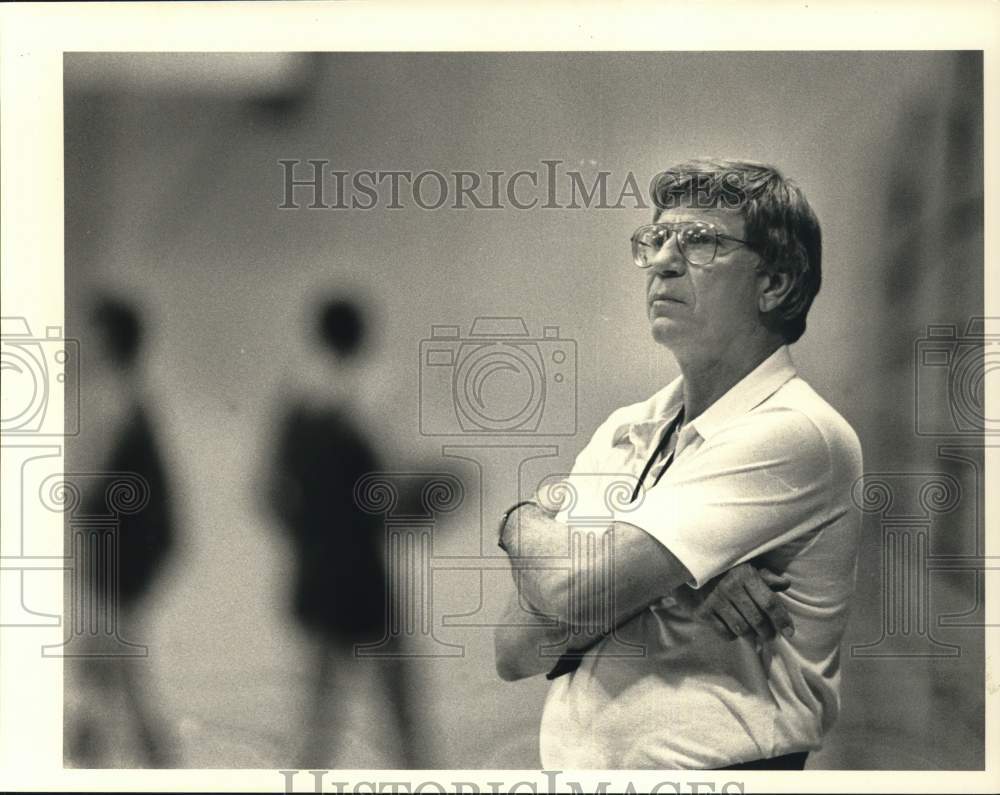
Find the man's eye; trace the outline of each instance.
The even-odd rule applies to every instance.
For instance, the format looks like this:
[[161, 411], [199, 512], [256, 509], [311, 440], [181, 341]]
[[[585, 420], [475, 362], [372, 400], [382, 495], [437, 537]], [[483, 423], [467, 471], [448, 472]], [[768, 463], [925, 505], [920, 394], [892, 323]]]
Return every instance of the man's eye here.
[[703, 229], [691, 229], [685, 235], [687, 242], [691, 244], [704, 244], [709, 243], [711, 239], [708, 231]]

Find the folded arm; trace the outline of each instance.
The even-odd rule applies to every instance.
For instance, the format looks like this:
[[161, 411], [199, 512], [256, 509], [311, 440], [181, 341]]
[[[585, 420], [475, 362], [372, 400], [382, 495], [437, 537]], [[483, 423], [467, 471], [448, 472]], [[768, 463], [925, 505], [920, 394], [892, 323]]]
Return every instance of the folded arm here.
[[[542, 615], [523, 599], [519, 591], [515, 589], [495, 630], [494, 637], [496, 665], [498, 673], [503, 680], [512, 681], [549, 672], [564, 654], [584, 651], [603, 638], [602, 634], [573, 634], [567, 625], [549, 616]], [[533, 615], [537, 623], [525, 624], [526, 615]]]
[[[537, 505], [529, 504], [520, 508], [503, 527], [501, 542], [514, 566], [519, 593], [535, 610], [553, 617], [576, 637], [591, 638], [621, 624], [688, 581], [691, 576], [684, 566], [666, 547], [640, 528], [621, 522], [612, 523], [608, 528], [572, 528], [558, 521]], [[544, 558], [565, 559], [573, 543], [570, 534], [576, 535], [582, 548], [586, 548], [590, 554], [570, 556], [581, 563], [569, 569], [545, 566]]]

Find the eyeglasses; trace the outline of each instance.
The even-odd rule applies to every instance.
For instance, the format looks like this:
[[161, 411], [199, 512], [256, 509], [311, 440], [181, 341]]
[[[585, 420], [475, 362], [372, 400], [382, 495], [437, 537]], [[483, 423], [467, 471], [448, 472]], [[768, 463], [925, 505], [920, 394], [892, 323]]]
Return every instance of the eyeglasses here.
[[678, 250], [688, 264], [698, 267], [708, 266], [714, 261], [718, 251], [719, 239], [732, 241], [749, 246], [751, 242], [720, 233], [713, 224], [699, 221], [676, 223], [658, 223], [642, 226], [634, 232], [631, 238], [632, 253], [634, 262], [641, 269], [651, 267], [652, 261], [672, 237], [676, 238]]

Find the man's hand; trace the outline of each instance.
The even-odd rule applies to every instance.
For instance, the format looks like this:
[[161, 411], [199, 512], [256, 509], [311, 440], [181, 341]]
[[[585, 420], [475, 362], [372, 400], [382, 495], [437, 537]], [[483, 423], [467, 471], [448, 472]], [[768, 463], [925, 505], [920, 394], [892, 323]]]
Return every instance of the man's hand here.
[[742, 636], [756, 636], [762, 640], [772, 640], [779, 631], [787, 638], [795, 634], [792, 619], [777, 593], [790, 587], [790, 581], [764, 568], [758, 569], [749, 563], [742, 563], [706, 584], [699, 592], [704, 599], [696, 612], [696, 616], [709, 622], [721, 636], [730, 639]]

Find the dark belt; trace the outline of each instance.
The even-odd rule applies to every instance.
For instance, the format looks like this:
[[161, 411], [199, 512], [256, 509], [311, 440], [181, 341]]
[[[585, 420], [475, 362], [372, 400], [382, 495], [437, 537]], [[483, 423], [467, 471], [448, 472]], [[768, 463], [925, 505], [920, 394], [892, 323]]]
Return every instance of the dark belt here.
[[760, 759], [716, 769], [721, 770], [803, 770], [808, 756], [808, 752], [798, 752], [767, 759]]

